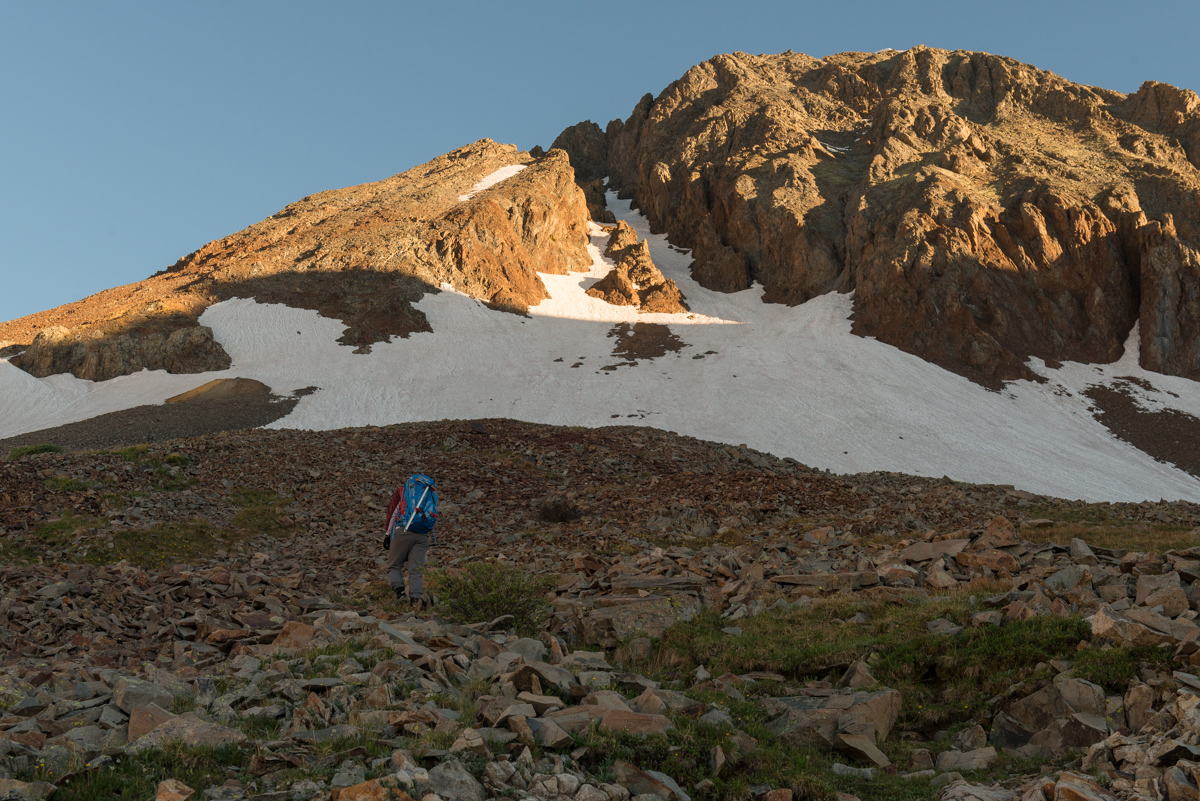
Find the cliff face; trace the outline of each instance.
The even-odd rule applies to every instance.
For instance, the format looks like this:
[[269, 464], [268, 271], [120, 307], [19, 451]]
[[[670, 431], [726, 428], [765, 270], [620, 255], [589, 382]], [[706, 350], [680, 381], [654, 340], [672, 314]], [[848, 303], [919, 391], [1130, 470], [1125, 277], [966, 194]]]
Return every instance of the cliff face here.
[[[316, 310], [347, 325], [342, 342], [364, 352], [375, 342], [429, 328], [425, 317], [410, 304], [446, 283], [501, 310], [523, 312], [549, 295], [537, 274], [589, 269], [587, 206], [564, 151], [538, 157], [483, 139], [383, 181], [311, 195], [243, 231], [208, 244], [148, 280], [102, 292], [76, 303], [0, 325], [0, 341], [10, 350], [25, 350], [12, 362], [38, 376], [68, 371], [82, 378], [101, 380], [146, 368], [195, 373], [229, 366], [229, 357], [196, 318], [211, 304], [234, 296]], [[503, 167], [516, 165], [525, 169], [479, 192], [472, 191], [477, 182]]]
[[1200, 101], [1194, 93], [1150, 82], [1132, 96], [1079, 85], [1004, 57], [918, 48], [901, 53], [841, 54], [821, 60], [793, 53], [772, 56], [722, 55], [691, 69], [656, 98], [644, 96], [627, 120], [609, 123], [601, 149], [590, 126], [574, 126], [558, 142], [594, 173], [597, 154], [607, 150], [609, 186], [635, 201], [657, 232], [668, 232], [673, 244], [694, 249], [693, 276], [709, 288], [733, 292], [760, 281], [770, 302], [796, 304], [828, 291], [855, 291], [854, 329], [990, 385], [1029, 376], [1027, 358], [1105, 362], [1118, 358], [1131, 327], [1139, 321], [1144, 367], [1200, 379]]

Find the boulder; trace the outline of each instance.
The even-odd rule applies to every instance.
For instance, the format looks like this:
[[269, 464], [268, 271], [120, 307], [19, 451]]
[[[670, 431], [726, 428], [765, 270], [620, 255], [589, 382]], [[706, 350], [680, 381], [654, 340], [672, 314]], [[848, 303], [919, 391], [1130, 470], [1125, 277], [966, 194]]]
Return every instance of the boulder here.
[[1132, 732], [1137, 733], [1152, 718], [1155, 694], [1152, 688], [1137, 681], [1129, 687], [1124, 697], [1124, 707], [1127, 724]]
[[153, 705], [163, 708], [172, 706], [174, 699], [172, 693], [157, 684], [130, 677], [121, 676], [113, 687], [113, 697], [112, 702], [128, 715], [134, 707]]
[[1077, 773], [1063, 772], [1056, 778], [1053, 801], [1117, 801], [1116, 796], [1090, 778]]
[[30, 801], [44, 801], [51, 798], [57, 789], [54, 785], [47, 782], [26, 782], [8, 778], [0, 778], [0, 798], [12, 798], [22, 801], [26, 799]]
[[937, 770], [944, 772], [957, 772], [967, 770], [982, 770], [991, 767], [997, 759], [997, 752], [994, 747], [989, 746], [965, 752], [956, 749], [945, 751], [939, 754], [936, 763]]
[[869, 763], [879, 768], [888, 768], [892, 764], [885, 754], [878, 748], [872, 738], [859, 735], [838, 734], [834, 744], [836, 749], [860, 762]]
[[654, 795], [666, 801], [691, 801], [673, 780], [665, 781], [668, 777], [659, 772], [642, 770], [631, 764], [618, 759], [613, 764], [612, 768], [618, 783], [627, 788], [632, 796], [647, 795]]
[[959, 777], [957, 781], [948, 784], [940, 797], [940, 801], [1014, 801], [1016, 794], [1011, 790], [1000, 786], [980, 785], [967, 783]]
[[394, 787], [395, 780], [386, 780], [372, 779], [348, 786], [332, 788], [331, 801], [414, 801], [407, 793]]
[[1090, 587], [1091, 581], [1091, 573], [1087, 568], [1077, 565], [1070, 565], [1062, 568], [1045, 580], [1045, 588], [1056, 595], [1063, 595], [1084, 586]]
[[886, 738], [899, 714], [902, 699], [898, 691], [886, 688], [873, 692], [856, 692], [825, 697], [795, 696], [772, 699], [783, 709], [783, 713], [769, 723], [770, 728], [786, 742], [793, 746], [833, 747], [836, 735], [842, 733], [866, 736], [878, 742]]
[[997, 747], [1018, 749], [1030, 744], [1047, 749], [1050, 753], [1057, 754], [1068, 748], [1084, 748], [1108, 736], [1107, 701], [1101, 688], [1091, 683], [1059, 674], [1053, 683], [1022, 699], [1012, 702], [993, 718], [989, 740]]
[[450, 759], [428, 770], [430, 789], [445, 801], [484, 801], [486, 793], [483, 787], [457, 759]]
[[464, 753], [477, 756], [490, 757], [492, 752], [490, 747], [484, 740], [479, 731], [469, 728], [462, 730], [448, 751], [453, 754]]
[[964, 751], [971, 751], [985, 747], [987, 744], [987, 735], [982, 726], [977, 724], [977, 725], [961, 731], [954, 737], [954, 744], [957, 749]]
[[548, 748], [556, 749], [566, 747], [573, 744], [573, 739], [566, 729], [561, 726], [555, 721], [550, 719], [530, 718], [526, 722], [538, 744]]
[[638, 636], [660, 637], [673, 625], [690, 620], [700, 611], [700, 601], [689, 595], [669, 597], [655, 597], [592, 610], [587, 613], [582, 622], [583, 635], [588, 643], [612, 648], [630, 638]]
[[193, 712], [174, 717], [162, 723], [129, 747], [130, 752], [134, 753], [155, 748], [159, 748], [168, 742], [178, 741], [186, 744], [217, 747], [235, 743], [245, 742], [247, 738], [243, 732], [206, 721]]
[[154, 704], [133, 707], [129, 714], [128, 731], [128, 742], [132, 743], [138, 740], [175, 716], [171, 713]]
[[518, 654], [524, 658], [526, 662], [544, 662], [547, 652], [547, 648], [543, 643], [538, 640], [530, 638], [521, 638], [515, 641], [504, 644], [504, 650]]
[[1176, 640], [1169, 635], [1153, 629], [1146, 625], [1132, 620], [1125, 615], [1113, 611], [1112, 607], [1105, 605], [1091, 619], [1092, 634], [1097, 639], [1126, 647], [1136, 647], [1153, 646], [1172, 643]]
[[190, 801], [196, 791], [182, 782], [175, 779], [167, 779], [159, 783], [154, 801]]
[[316, 628], [297, 621], [290, 621], [285, 624], [280, 632], [271, 643], [273, 649], [284, 651], [302, 650], [311, 646], [316, 636]]
[[646, 735], [651, 734], [662, 734], [672, 727], [670, 719], [661, 715], [645, 714], [619, 709], [607, 709], [601, 717], [599, 727], [601, 731]]
[[530, 661], [518, 668], [512, 675], [510, 679], [514, 685], [519, 691], [532, 692], [533, 685], [532, 680], [536, 676], [540, 687], [545, 688], [554, 686], [569, 693], [573, 685], [579, 684], [575, 675], [563, 667], [542, 662]]
[[909, 563], [919, 563], [946, 556], [954, 557], [962, 551], [971, 541], [967, 539], [955, 539], [936, 542], [917, 542], [907, 547], [898, 554], [898, 558]]

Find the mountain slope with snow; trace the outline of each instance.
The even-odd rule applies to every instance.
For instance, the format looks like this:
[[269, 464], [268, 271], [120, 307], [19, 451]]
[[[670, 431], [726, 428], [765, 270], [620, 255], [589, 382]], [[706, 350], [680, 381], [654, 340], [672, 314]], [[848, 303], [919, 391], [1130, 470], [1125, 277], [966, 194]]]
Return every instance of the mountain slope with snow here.
[[435, 419], [502, 417], [563, 425], [641, 424], [763, 450], [841, 473], [883, 470], [1000, 484], [1061, 497], [1116, 501], [1200, 498], [1200, 481], [1114, 437], [1092, 414], [1086, 389], [1122, 378], [1138, 379], [1144, 406], [1167, 406], [1200, 417], [1200, 394], [1195, 381], [1148, 372], [1138, 366], [1136, 330], [1120, 362], [1104, 365], [1066, 364], [1056, 370], [1031, 362], [1045, 382], [1016, 381], [997, 393], [886, 344], [850, 334], [851, 296], [829, 293], [795, 307], [763, 303], [761, 286], [728, 294], [703, 289], [689, 275], [690, 256], [649, 232], [645, 219], [610, 192], [609, 207], [648, 240], [654, 261], [684, 292], [692, 314], [643, 314], [589, 297], [584, 292], [612, 268], [601, 255], [605, 233], [593, 224], [591, 272], [540, 276], [551, 296], [522, 316], [501, 312], [447, 288], [416, 303], [433, 330], [375, 345], [367, 355], [337, 343], [344, 326], [309, 310], [236, 298], [211, 306], [200, 318], [233, 359], [229, 370], [185, 376], [146, 371], [96, 384], [65, 374], [38, 380], [0, 361], [0, 403], [12, 412], [0, 421], [0, 438], [167, 398], [218, 377], [246, 377], [264, 382], [278, 395], [318, 386], [273, 427], [323, 429]]

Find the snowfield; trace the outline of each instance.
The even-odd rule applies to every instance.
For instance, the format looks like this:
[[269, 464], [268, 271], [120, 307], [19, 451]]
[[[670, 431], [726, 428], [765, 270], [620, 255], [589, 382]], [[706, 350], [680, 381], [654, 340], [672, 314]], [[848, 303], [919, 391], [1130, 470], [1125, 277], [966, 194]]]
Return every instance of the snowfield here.
[[[585, 290], [612, 268], [601, 255], [606, 237], [593, 225], [591, 272], [541, 276], [551, 296], [524, 317], [498, 312], [449, 288], [418, 302], [434, 331], [375, 345], [368, 356], [336, 343], [345, 326], [312, 312], [237, 298], [209, 308], [201, 318], [233, 358], [231, 370], [186, 376], [145, 372], [97, 384], [62, 375], [37, 380], [0, 360], [0, 438], [165, 399], [219, 377], [257, 378], [282, 396], [308, 386], [320, 387], [272, 427], [322, 429], [436, 419], [504, 417], [561, 425], [648, 425], [706, 439], [741, 444], [840, 473], [885, 470], [985, 483], [1011, 484], [1032, 492], [1097, 501], [1200, 500], [1200, 481], [1114, 438], [1091, 414], [1084, 389], [1122, 377], [1139, 377], [1159, 391], [1135, 390], [1146, 408], [1171, 407], [1200, 417], [1198, 383], [1148, 372], [1138, 367], [1136, 330], [1121, 361], [1106, 365], [1067, 364], [1056, 370], [1033, 363], [1047, 383], [1016, 382], [995, 393], [885, 344], [850, 334], [851, 296], [830, 294], [796, 307], [761, 303], [761, 287], [729, 295], [705, 290], [689, 277], [690, 257], [649, 232], [645, 220], [610, 192], [609, 207], [648, 240], [656, 265], [682, 289], [693, 314], [643, 314], [586, 296]], [[632, 365], [613, 353], [618, 323], [665, 323], [682, 342], [680, 350]]]
[[458, 197], [458, 201], [462, 202], [470, 199], [481, 192], [515, 175], [526, 168], [526, 165], [510, 165], [500, 168], [486, 176], [473, 186], [469, 192]]

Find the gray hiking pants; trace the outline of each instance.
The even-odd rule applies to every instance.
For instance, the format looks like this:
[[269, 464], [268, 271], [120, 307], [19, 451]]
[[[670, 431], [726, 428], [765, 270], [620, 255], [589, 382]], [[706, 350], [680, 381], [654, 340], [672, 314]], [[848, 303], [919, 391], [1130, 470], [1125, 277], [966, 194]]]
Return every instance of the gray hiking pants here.
[[414, 601], [420, 598], [423, 590], [421, 570], [426, 558], [426, 554], [430, 543], [428, 534], [409, 533], [399, 529], [392, 537], [389, 553], [387, 576], [393, 590], [402, 591], [406, 588], [404, 571], [406, 563], [408, 570], [408, 597]]

